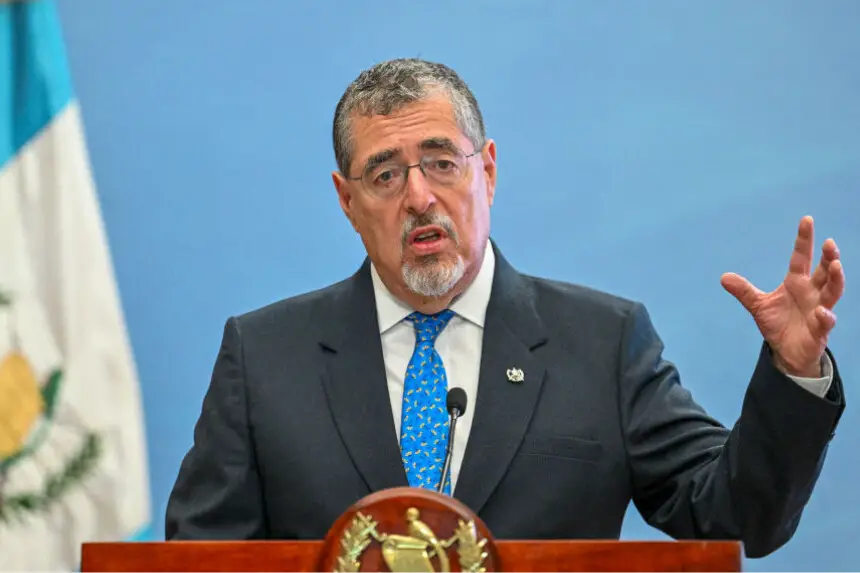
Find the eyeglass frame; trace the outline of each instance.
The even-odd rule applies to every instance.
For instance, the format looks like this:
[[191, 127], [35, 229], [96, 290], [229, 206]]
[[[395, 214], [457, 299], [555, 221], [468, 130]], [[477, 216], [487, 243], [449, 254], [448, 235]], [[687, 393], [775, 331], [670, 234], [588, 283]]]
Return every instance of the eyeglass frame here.
[[[373, 168], [367, 168], [357, 177], [344, 176], [347, 181], [361, 181], [362, 186], [366, 192], [378, 198], [387, 199], [395, 197], [403, 193], [407, 186], [409, 174], [412, 169], [417, 167], [427, 179], [432, 181], [424, 170], [423, 161], [429, 156], [425, 155], [415, 164], [407, 164], [399, 167], [404, 168], [405, 174], [402, 187], [395, 193], [386, 197], [382, 197], [378, 194], [368, 189], [364, 181], [364, 176]], [[460, 153], [465, 161], [483, 152], [485, 145], [481, 145], [476, 150], [471, 153], [467, 154], [455, 146], [456, 151]]]

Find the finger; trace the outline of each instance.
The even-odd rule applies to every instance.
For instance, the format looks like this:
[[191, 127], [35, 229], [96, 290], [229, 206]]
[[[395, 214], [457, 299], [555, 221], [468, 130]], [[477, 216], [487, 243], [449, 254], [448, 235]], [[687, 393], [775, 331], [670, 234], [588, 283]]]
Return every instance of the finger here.
[[721, 276], [721, 283], [724, 288], [742, 304], [752, 314], [757, 306], [759, 299], [763, 296], [763, 292], [758, 289], [754, 286], [746, 279], [734, 273], [727, 273]]
[[819, 326], [824, 333], [828, 333], [835, 327], [836, 321], [836, 316], [834, 312], [822, 306], [816, 307], [815, 315], [818, 322]]
[[845, 281], [844, 271], [840, 260], [836, 260], [829, 265], [827, 281], [822, 290], [820, 299], [821, 305], [828, 309], [832, 309], [844, 293]]
[[817, 288], [821, 288], [827, 282], [829, 266], [833, 261], [839, 259], [840, 255], [837, 245], [833, 239], [827, 239], [822, 247], [822, 254], [819, 265], [813, 274], [811, 280], [813, 285]]
[[797, 274], [808, 275], [811, 269], [813, 254], [813, 220], [809, 215], [802, 218], [798, 228], [798, 233], [795, 241], [794, 250], [790, 259], [789, 266], [789, 272]]

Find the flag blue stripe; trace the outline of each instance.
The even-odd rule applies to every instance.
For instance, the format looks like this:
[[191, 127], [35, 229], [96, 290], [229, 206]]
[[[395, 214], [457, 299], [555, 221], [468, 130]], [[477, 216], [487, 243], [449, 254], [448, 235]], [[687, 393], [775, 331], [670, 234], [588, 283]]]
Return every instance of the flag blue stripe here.
[[153, 529], [151, 525], [147, 525], [128, 537], [125, 541], [130, 542], [141, 542], [154, 541], [158, 540], [155, 536]]
[[59, 18], [55, 4], [52, 0], [31, 0], [24, 2], [0, 3], [0, 169], [19, 152], [18, 151], [51, 121], [74, 97], [73, 90]]

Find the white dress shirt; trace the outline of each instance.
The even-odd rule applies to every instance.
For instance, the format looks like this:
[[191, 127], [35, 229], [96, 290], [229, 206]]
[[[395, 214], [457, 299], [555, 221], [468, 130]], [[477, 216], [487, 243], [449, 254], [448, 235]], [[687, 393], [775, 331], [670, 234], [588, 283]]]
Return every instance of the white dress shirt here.
[[[465, 415], [458, 420], [453, 447], [451, 465], [451, 491], [455, 490], [473, 419], [477, 394], [485, 317], [491, 293], [495, 267], [494, 251], [488, 241], [483, 263], [474, 281], [450, 306], [455, 315], [437, 338], [435, 347], [444, 364], [449, 388], [460, 387], [465, 391], [468, 401]], [[371, 264], [371, 270], [388, 387], [396, 432], [399, 439], [405, 373], [415, 345], [415, 333], [413, 325], [404, 319], [414, 311], [394, 296], [383, 284], [375, 267]], [[829, 357], [825, 355], [822, 378], [790, 378], [820, 398], [829, 390], [832, 380], [832, 366]]]

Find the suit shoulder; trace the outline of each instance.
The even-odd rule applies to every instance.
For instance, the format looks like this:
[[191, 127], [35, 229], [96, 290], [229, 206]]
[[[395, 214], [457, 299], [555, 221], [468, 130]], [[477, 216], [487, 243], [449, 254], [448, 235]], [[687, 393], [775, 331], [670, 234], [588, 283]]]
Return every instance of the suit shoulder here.
[[285, 319], [291, 324], [298, 326], [309, 322], [317, 309], [326, 308], [341, 295], [349, 279], [345, 279], [336, 283], [314, 290], [288, 297], [263, 306], [234, 316], [233, 318], [241, 330], [254, 332], [265, 331], [272, 326], [282, 327]]
[[550, 309], [554, 312], [562, 312], [566, 309], [578, 315], [586, 314], [598, 317], [616, 317], [623, 320], [638, 309], [644, 308], [640, 302], [616, 294], [580, 284], [533, 276], [523, 275], [523, 279], [529, 284], [534, 294], [539, 306]]

